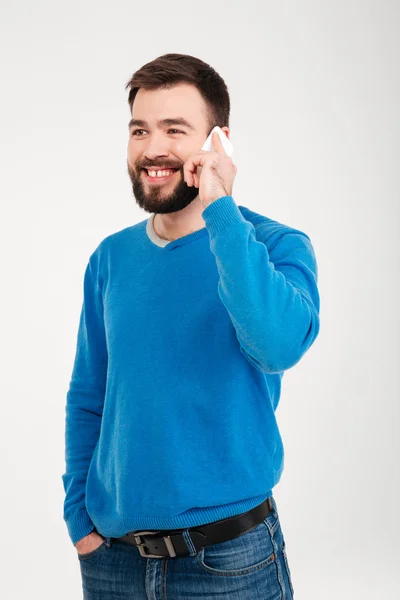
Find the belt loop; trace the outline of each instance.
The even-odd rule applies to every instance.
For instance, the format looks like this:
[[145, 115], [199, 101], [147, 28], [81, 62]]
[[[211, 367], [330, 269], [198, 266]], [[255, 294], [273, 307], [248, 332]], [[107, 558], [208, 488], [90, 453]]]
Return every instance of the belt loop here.
[[189, 528], [185, 529], [181, 532], [184, 539], [188, 548], [190, 557], [191, 556], [196, 556], [197, 552], [197, 551], [194, 545], [189, 532]]

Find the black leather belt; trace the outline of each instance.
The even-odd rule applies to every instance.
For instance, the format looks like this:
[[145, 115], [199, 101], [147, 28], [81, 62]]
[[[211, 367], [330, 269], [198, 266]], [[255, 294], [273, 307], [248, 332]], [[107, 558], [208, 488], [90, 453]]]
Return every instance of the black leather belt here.
[[198, 553], [205, 546], [230, 540], [250, 531], [259, 525], [268, 515], [272, 509], [272, 500], [268, 497], [264, 502], [247, 512], [212, 523], [183, 529], [140, 531], [132, 531], [123, 536], [109, 539], [114, 541], [136, 546], [141, 556], [148, 558], [170, 558], [188, 556], [192, 553], [187, 545], [182, 533], [184, 530], [188, 529], [193, 545]]

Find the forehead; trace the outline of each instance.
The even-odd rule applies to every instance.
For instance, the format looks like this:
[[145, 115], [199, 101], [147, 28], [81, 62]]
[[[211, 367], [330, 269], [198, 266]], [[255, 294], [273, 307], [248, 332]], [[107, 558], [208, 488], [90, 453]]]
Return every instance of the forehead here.
[[195, 86], [187, 84], [180, 84], [168, 89], [146, 90], [142, 88], [139, 89], [134, 101], [132, 109], [132, 118], [137, 119], [146, 120], [152, 126], [157, 120], [179, 116], [185, 118], [196, 129], [204, 129], [206, 118], [206, 105], [200, 93]]

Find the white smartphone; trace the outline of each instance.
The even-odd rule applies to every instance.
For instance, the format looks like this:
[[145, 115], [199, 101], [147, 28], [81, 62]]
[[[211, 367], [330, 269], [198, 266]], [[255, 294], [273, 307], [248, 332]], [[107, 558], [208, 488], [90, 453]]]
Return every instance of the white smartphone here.
[[218, 125], [212, 129], [212, 130], [206, 140], [201, 149], [207, 151], [213, 151], [212, 138], [213, 133], [216, 131], [218, 132], [220, 138], [225, 151], [228, 156], [232, 156], [233, 152], [233, 146], [231, 142], [222, 129]]

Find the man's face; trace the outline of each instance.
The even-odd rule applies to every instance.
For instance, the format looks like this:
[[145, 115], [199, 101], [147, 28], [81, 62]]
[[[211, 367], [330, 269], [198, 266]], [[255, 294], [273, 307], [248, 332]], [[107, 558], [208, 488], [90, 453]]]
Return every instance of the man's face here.
[[[132, 109], [132, 119], [143, 121], [138, 123], [132, 122], [129, 131], [127, 166], [137, 204], [149, 213], [171, 213], [181, 210], [190, 204], [198, 195], [198, 187], [189, 187], [183, 179], [183, 166], [190, 156], [200, 150], [209, 133], [205, 104], [196, 87], [186, 84], [179, 84], [168, 90], [144, 90], [140, 88], [135, 98]], [[168, 177], [150, 177], [144, 167], [153, 167], [152, 171], [165, 170], [170, 167], [178, 170]], [[173, 122], [162, 124], [157, 122], [166, 119], [175, 120], [180, 117], [187, 121], [187, 125]]]

